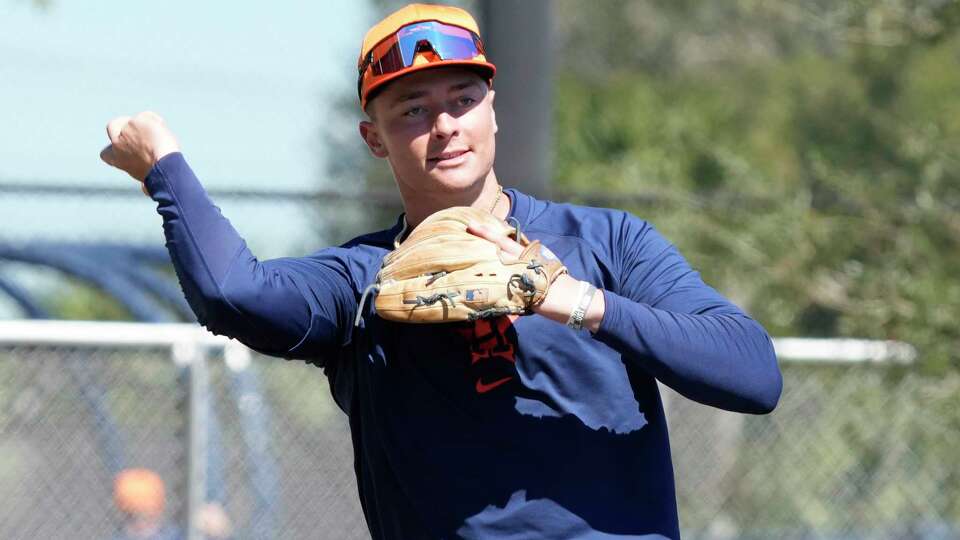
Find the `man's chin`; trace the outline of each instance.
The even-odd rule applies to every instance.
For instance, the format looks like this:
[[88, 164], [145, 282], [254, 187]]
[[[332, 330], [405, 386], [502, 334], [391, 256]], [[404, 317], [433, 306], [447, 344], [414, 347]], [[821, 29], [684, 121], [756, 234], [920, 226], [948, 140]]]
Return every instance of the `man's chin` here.
[[465, 168], [458, 169], [452, 170], [434, 170], [429, 172], [429, 175], [436, 185], [441, 186], [446, 190], [452, 192], [459, 192], [474, 186], [479, 182], [482, 182], [486, 175], [475, 171], [471, 171]]

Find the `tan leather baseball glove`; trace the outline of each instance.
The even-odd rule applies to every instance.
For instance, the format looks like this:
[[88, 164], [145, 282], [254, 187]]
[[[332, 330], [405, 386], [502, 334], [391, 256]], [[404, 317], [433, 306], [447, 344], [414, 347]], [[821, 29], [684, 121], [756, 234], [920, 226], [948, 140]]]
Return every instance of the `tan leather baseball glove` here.
[[[555, 279], [567, 271], [566, 267], [537, 241], [530, 241], [519, 231], [485, 211], [470, 207], [452, 207], [433, 214], [416, 227], [396, 249], [385, 257], [377, 279], [376, 313], [386, 320], [413, 323], [438, 323], [471, 320], [508, 314], [529, 314], [532, 307], [542, 302]], [[518, 259], [503, 252], [497, 244], [466, 231], [471, 221], [508, 234], [525, 248]]]

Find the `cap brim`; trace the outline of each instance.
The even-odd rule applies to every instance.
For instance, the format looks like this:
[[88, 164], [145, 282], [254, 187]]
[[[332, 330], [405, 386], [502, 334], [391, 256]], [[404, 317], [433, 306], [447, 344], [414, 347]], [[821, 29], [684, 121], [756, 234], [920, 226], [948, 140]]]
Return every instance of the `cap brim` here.
[[449, 61], [435, 62], [412, 66], [379, 78], [368, 88], [362, 100], [361, 107], [365, 110], [367, 106], [374, 97], [384, 90], [387, 84], [407, 75], [429, 69], [457, 67], [469, 69], [475, 71], [482, 77], [488, 80], [492, 80], [496, 72], [496, 68], [494, 64], [487, 62], [462, 60], [464, 61], [453, 60]]

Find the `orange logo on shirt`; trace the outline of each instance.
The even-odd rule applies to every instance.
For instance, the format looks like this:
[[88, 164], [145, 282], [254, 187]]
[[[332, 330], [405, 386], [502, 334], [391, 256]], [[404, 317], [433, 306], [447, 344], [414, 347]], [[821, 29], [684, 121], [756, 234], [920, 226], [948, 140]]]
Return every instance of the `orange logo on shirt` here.
[[515, 332], [509, 332], [518, 315], [509, 315], [494, 318], [480, 319], [474, 322], [473, 326], [459, 329], [469, 346], [471, 371], [476, 373], [476, 390], [478, 394], [486, 393], [514, 379], [516, 358]]
[[512, 376], [499, 379], [494, 381], [488, 384], [483, 382], [480, 378], [476, 382], [476, 390], [478, 394], [486, 393], [494, 389], [499, 386], [508, 382], [514, 378]]

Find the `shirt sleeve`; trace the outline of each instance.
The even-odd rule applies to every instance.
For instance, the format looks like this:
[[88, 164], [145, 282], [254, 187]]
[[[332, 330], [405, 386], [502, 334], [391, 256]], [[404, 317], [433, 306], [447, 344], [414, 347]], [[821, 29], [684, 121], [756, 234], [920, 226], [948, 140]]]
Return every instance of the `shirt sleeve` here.
[[167, 247], [186, 299], [202, 325], [215, 334], [229, 336], [262, 353], [289, 358], [300, 358], [322, 365], [325, 355], [334, 347], [345, 344], [356, 304], [354, 290], [346, 261], [335, 249], [325, 250], [309, 257], [283, 258], [261, 262], [253, 255], [240, 235], [209, 198], [181, 153], [173, 153], [161, 159], [150, 171], [145, 182], [162, 218]]
[[596, 337], [636, 363], [653, 376], [686, 397], [711, 406], [739, 412], [766, 413], [774, 409], [782, 390], [782, 379], [771, 339], [762, 326], [704, 282], [675, 248], [649, 224], [629, 215], [612, 236], [616, 246], [611, 255], [619, 283], [619, 293], [604, 290], [605, 314]]

